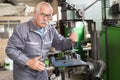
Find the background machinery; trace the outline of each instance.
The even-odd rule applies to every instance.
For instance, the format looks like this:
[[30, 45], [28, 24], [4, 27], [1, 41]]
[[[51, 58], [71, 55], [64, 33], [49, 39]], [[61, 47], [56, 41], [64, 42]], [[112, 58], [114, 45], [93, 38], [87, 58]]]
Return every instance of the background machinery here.
[[[76, 9], [74, 6], [76, 5], [72, 5], [68, 3], [64, 0], [59, 0], [59, 6], [63, 7], [62, 8], [61, 13], [62, 11], [62, 20], [59, 21], [60, 28], [61, 34], [67, 37], [69, 32], [70, 34], [73, 30], [74, 31], [78, 34], [78, 46], [74, 48], [74, 46], [71, 50], [67, 51], [68, 53], [67, 55], [65, 50], [61, 58], [57, 59], [57, 57], [53, 56], [51, 58], [51, 62], [54, 67], [65, 67], [69, 68], [68, 73], [68, 74], [70, 78], [70, 73], [73, 69], [75, 67], [84, 67], [83, 72], [79, 74], [81, 75], [83, 80], [102, 80], [102, 75], [105, 68], [105, 66], [104, 61], [100, 59], [99, 35], [99, 32], [96, 31], [96, 23], [92, 20], [88, 20], [84, 19], [85, 11], [86, 10], [100, 0], [97, 0], [94, 2], [89, 6], [85, 9]], [[75, 18], [71, 19], [68, 19], [67, 14], [69, 14], [69, 12], [72, 12], [74, 14]], [[62, 80], [65, 80], [64, 75], [62, 75]], [[87, 46], [87, 42], [88, 43], [92, 44], [89, 46]], [[91, 50], [87, 53], [85, 52], [89, 50]], [[83, 51], [84, 50], [86, 51]], [[58, 71], [58, 68], [57, 69]]]

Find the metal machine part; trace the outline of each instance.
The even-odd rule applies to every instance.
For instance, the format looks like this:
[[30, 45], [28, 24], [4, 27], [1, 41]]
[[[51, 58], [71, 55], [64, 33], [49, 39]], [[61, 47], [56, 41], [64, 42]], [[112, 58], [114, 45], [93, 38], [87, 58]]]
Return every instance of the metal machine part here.
[[83, 59], [82, 61], [79, 54], [74, 54], [74, 56], [66, 55], [65, 54], [65, 59], [60, 60], [56, 60], [55, 57], [51, 57], [51, 61], [53, 65], [53, 66], [57, 67], [64, 66], [64, 67], [75, 66], [84, 65], [82, 66], [87, 65], [85, 61], [84, 63]]
[[97, 60], [99, 61], [93, 61], [87, 62], [88, 66], [89, 67], [85, 67], [87, 68], [83, 71], [86, 71], [80, 75], [82, 75], [82, 79], [85, 80], [103, 80], [102, 77], [103, 72], [105, 68], [105, 65], [103, 61], [101, 60]]
[[58, 0], [59, 7], [60, 6], [64, 6], [64, 9], [62, 10], [74, 10], [75, 11], [78, 18], [80, 18], [84, 17], [85, 13], [85, 11], [95, 4], [97, 2], [102, 0], [96, 0], [91, 4], [85, 8], [83, 9], [77, 9], [74, 7], [76, 6], [68, 3], [64, 0]]
[[55, 57], [51, 57], [51, 61], [53, 66], [56, 67], [62, 67], [60, 66], [65, 67], [69, 67], [70, 69], [69, 73], [68, 71], [68, 75], [70, 78], [70, 71], [72, 71], [72, 67], [73, 68], [77, 66], [83, 66], [84, 68], [83, 72], [79, 74], [83, 76], [81, 77], [85, 80], [102, 80], [102, 76], [103, 72], [105, 69], [105, 63], [101, 60], [93, 60], [85, 62], [86, 61], [81, 60], [80, 55], [76, 54], [75, 53], [73, 58], [69, 55], [64, 55], [65, 58], [61, 60], [60, 59], [58, 60], [55, 59]]

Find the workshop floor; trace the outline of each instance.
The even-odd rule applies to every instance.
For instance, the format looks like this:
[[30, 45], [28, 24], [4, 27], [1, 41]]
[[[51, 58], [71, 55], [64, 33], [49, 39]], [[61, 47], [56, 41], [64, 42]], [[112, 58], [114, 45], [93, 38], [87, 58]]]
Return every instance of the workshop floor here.
[[[12, 71], [4, 70], [0, 70], [0, 80], [13, 80], [12, 73]], [[70, 78], [68, 78], [68, 76], [65, 72], [65, 80], [82, 80], [79, 74], [74, 74], [70, 75]], [[58, 79], [57, 78], [57, 80], [58, 80]]]
[[5, 70], [1, 69], [3, 70], [0, 69], [0, 80], [13, 80], [12, 73], [12, 71]]

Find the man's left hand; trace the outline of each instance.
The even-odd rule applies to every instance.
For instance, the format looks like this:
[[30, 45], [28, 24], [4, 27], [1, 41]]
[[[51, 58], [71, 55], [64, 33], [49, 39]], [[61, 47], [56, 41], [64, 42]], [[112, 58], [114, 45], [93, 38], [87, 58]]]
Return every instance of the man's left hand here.
[[72, 33], [71, 33], [69, 37], [72, 42], [77, 42], [78, 41], [78, 37], [76, 33], [74, 32]]

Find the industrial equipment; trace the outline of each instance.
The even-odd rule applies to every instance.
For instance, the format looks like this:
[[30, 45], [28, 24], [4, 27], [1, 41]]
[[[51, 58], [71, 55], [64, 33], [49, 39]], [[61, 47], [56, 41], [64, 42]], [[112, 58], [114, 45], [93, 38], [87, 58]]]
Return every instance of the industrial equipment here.
[[105, 28], [101, 33], [100, 41], [101, 45], [100, 43], [101, 51], [101, 58], [103, 58], [106, 64], [106, 70], [104, 76], [104, 80], [119, 80], [120, 78], [120, 76], [118, 74], [120, 71], [118, 70], [120, 66], [120, 64], [115, 62], [119, 61], [119, 56], [120, 48], [119, 50], [120, 41], [119, 43], [120, 37], [119, 39], [120, 26], [119, 28], [120, 24], [116, 23], [115, 25], [115, 23], [111, 24], [107, 23], [108, 24], [104, 24], [105, 26]]
[[[78, 42], [78, 46], [80, 47], [76, 48], [80, 50], [78, 52], [73, 50], [75, 50], [74, 47], [70, 51], [68, 55], [64, 54], [61, 59], [57, 59], [56, 57], [52, 56], [51, 58], [51, 62], [54, 67], [59, 67], [61, 66], [70, 68], [68, 74], [70, 77], [70, 72], [73, 68], [77, 66], [82, 67], [80, 66], [84, 67], [84, 69], [82, 73], [79, 75], [82, 75], [83, 80], [102, 80], [102, 75], [105, 68], [104, 60], [103, 62], [100, 58], [99, 40], [99, 32], [96, 31], [96, 26], [94, 21], [92, 20], [85, 20], [84, 17], [84, 13], [85, 9], [78, 9], [78, 10], [74, 7], [75, 6], [68, 3], [64, 0], [60, 0], [59, 3], [60, 1], [59, 5], [63, 7], [61, 11], [62, 11], [62, 20], [60, 21], [60, 25], [62, 29], [61, 30], [61, 34], [66, 35], [66, 32], [64, 30], [66, 29], [66, 25], [69, 29], [68, 33], [72, 32], [70, 31], [75, 31], [75, 27], [77, 22], [82, 22], [83, 30], [84, 28], [83, 33], [83, 35], [85, 34], [90, 34], [90, 36], [88, 37], [91, 43], [91, 52], [88, 59], [86, 59], [86, 57], [85, 56], [79, 56], [82, 54], [79, 52], [83, 52], [82, 49], [83, 47], [84, 49], [84, 45], [82, 48], [81, 46], [81, 44], [82, 46], [81, 41], [83, 41], [87, 38], [84, 38], [84, 35], [83, 38], [84, 39], [82, 39]], [[72, 19], [68, 19], [67, 15], [68, 11], [73, 11], [73, 13], [75, 17], [75, 18]], [[96, 0], [95, 2], [86, 8], [86, 10], [91, 6], [98, 1], [100, 0]], [[87, 29], [85, 23], [85, 21], [87, 24]], [[62, 80], [65, 80], [65, 78], [62, 78]], [[87, 33], [84, 33], [84, 29], [85, 31]], [[84, 59], [83, 57], [84, 57], [85, 57]]]

